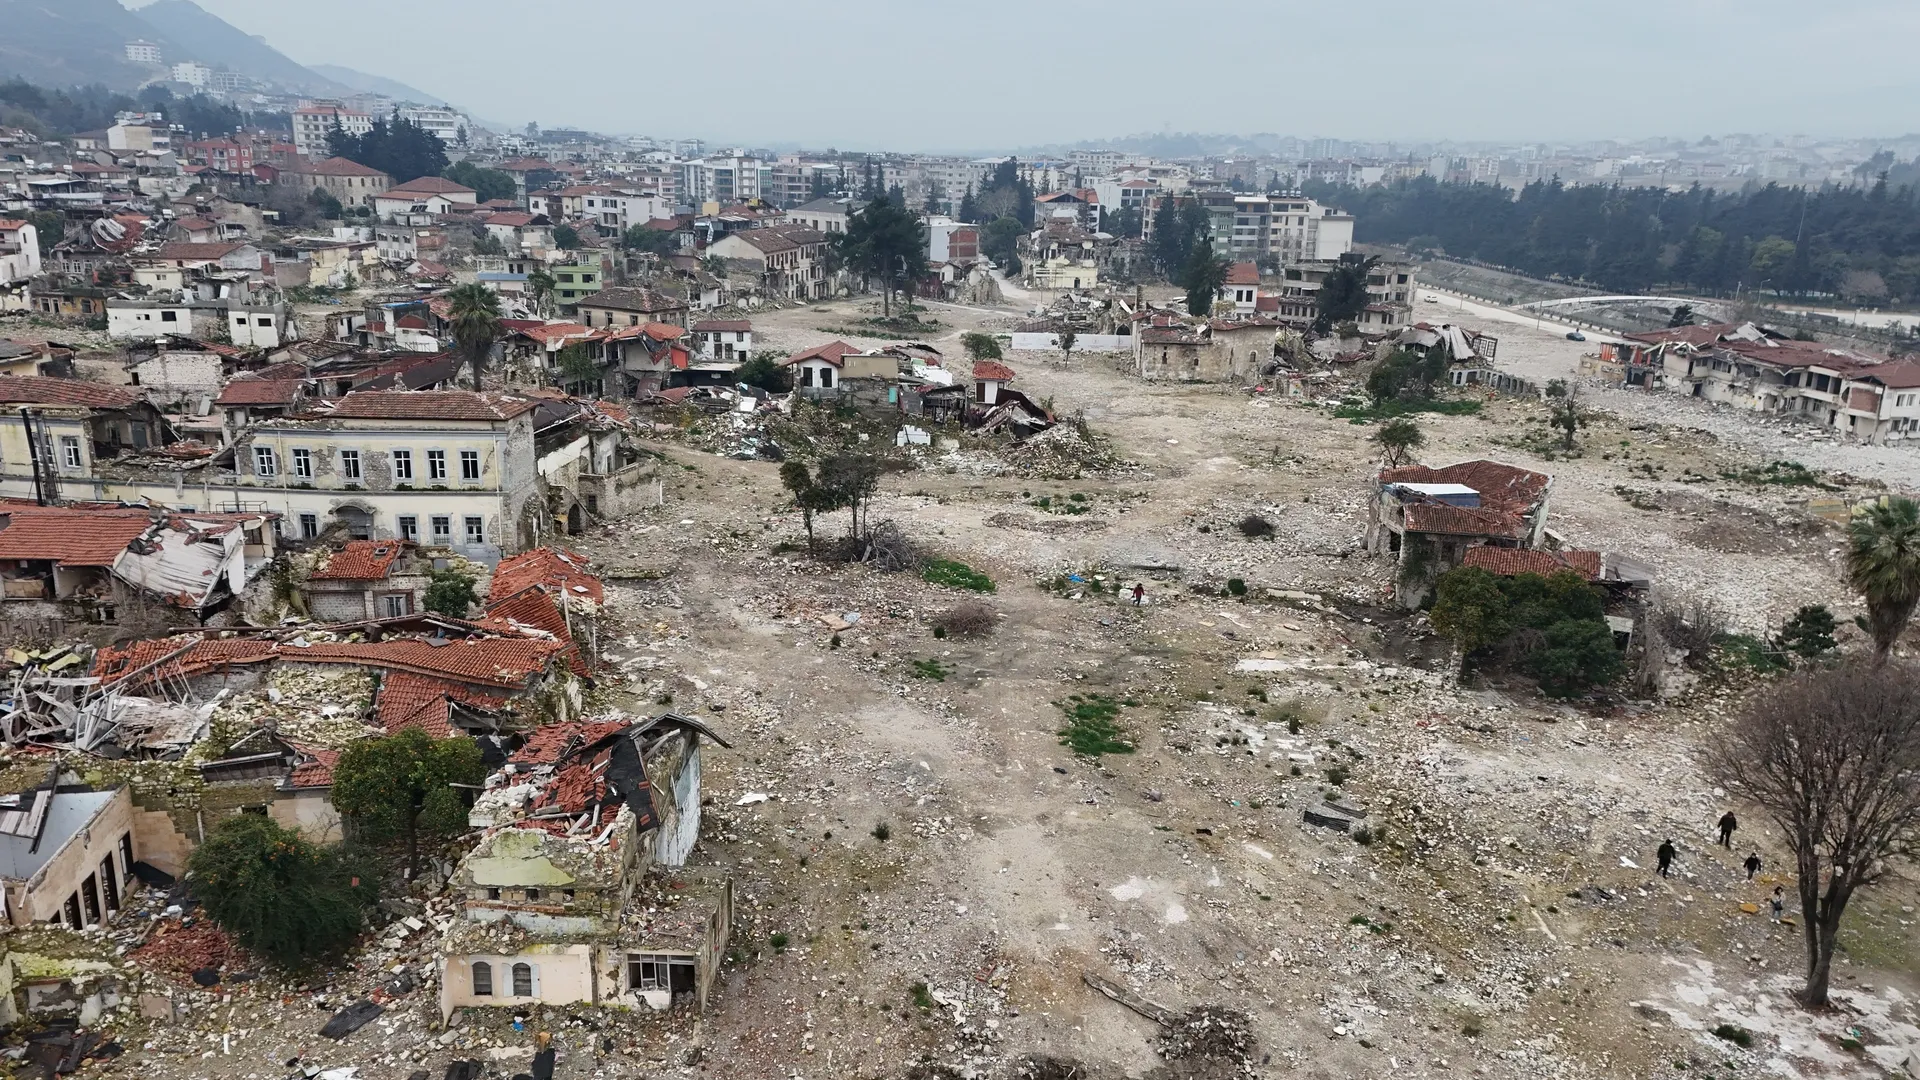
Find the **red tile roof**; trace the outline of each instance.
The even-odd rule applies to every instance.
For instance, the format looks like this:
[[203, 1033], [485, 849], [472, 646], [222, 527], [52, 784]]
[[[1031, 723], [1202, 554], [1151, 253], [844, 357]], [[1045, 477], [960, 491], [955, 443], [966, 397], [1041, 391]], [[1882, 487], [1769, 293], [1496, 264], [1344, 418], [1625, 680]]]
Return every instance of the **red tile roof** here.
[[341, 755], [341, 751], [293, 744], [301, 758], [288, 776], [288, 787], [295, 789], [326, 788], [332, 786], [334, 770]]
[[13, 511], [4, 529], [0, 529], [0, 559], [45, 560], [64, 566], [110, 566], [131, 541], [147, 532], [152, 523], [146, 511], [138, 509], [125, 511], [38, 509], [30, 511]]
[[290, 405], [298, 398], [304, 379], [291, 379], [236, 378], [223, 389], [215, 404], [222, 406], [268, 405]]
[[536, 407], [535, 401], [499, 393], [447, 390], [443, 391], [353, 391], [338, 401], [330, 414], [334, 417], [364, 419], [506, 420], [523, 414]]
[[320, 642], [301, 647], [282, 643], [274, 653], [279, 659], [292, 662], [357, 664], [456, 680], [472, 684], [512, 690], [526, 689], [564, 647], [563, 643], [520, 637], [474, 637], [442, 641], [440, 645], [418, 638], [393, 638], [378, 642], [342, 643]]
[[572, 338], [581, 338], [593, 335], [592, 329], [578, 323], [568, 322], [557, 322], [528, 325], [515, 327], [515, 332], [544, 344], [556, 341], [565, 341]]
[[1229, 267], [1226, 282], [1230, 285], [1259, 285], [1259, 270], [1257, 264], [1250, 262], [1236, 262]]
[[1855, 379], [1876, 381], [1889, 388], [1911, 389], [1920, 385], [1920, 362], [1904, 360], [1869, 367], [1854, 373], [1851, 377]]
[[1602, 568], [1601, 552], [1572, 550], [1551, 552], [1481, 545], [1469, 548], [1463, 558], [1462, 565], [1480, 568], [1504, 576], [1528, 573], [1549, 576], [1560, 571], [1571, 570], [1589, 580], [1599, 579]]
[[505, 597], [531, 586], [538, 586], [586, 598], [597, 604], [605, 602], [602, 582], [590, 572], [590, 560], [577, 552], [561, 547], [542, 547], [503, 559], [495, 569], [490, 587], [492, 596]]
[[618, 328], [603, 332], [607, 340], [619, 341], [644, 336], [662, 342], [675, 340], [688, 332], [677, 325], [649, 321], [636, 325]]
[[453, 734], [450, 703], [457, 702], [482, 711], [495, 711], [505, 704], [504, 698], [482, 692], [458, 682], [405, 672], [390, 672], [382, 680], [376, 704], [376, 719], [390, 735], [408, 728], [419, 728], [433, 738], [446, 738]]
[[973, 364], [972, 371], [972, 377], [976, 380], [1010, 381], [1016, 377], [1013, 370], [1005, 365], [994, 361], [978, 361]]
[[582, 747], [590, 745], [629, 726], [629, 720], [595, 722], [577, 721], [545, 725], [529, 735], [525, 744], [510, 757], [510, 762], [516, 765], [532, 766], [556, 764]]
[[688, 306], [686, 302], [646, 288], [628, 287], [615, 287], [604, 289], [580, 300], [578, 306], [599, 309], [643, 313], [666, 311], [685, 310]]
[[815, 359], [822, 360], [836, 367], [843, 366], [843, 359], [846, 355], [859, 352], [860, 350], [842, 341], [836, 340], [792, 355], [782, 362], [783, 366], [797, 364], [804, 361]]
[[752, 329], [751, 320], [708, 320], [697, 322], [692, 326], [693, 332], [736, 333], [749, 333]]
[[1474, 460], [1436, 469], [1421, 465], [1411, 465], [1384, 470], [1378, 475], [1381, 483], [1459, 484], [1473, 489], [1480, 496], [1478, 508], [1459, 507], [1433, 500], [1408, 503], [1405, 518], [1407, 531], [1451, 535], [1521, 538], [1531, 531], [1531, 515], [1541, 503], [1551, 482], [1550, 476], [1487, 460]]
[[292, 173], [307, 175], [338, 176], [383, 177], [387, 175], [383, 172], [342, 157], [331, 157], [318, 161], [312, 161], [287, 170]]
[[69, 405], [108, 408], [123, 408], [138, 402], [141, 398], [131, 390], [77, 379], [21, 375], [0, 377], [0, 404], [21, 405]]
[[393, 563], [403, 555], [408, 545], [403, 541], [354, 540], [347, 543], [342, 551], [332, 554], [325, 566], [310, 574], [310, 580], [354, 580], [358, 581], [383, 580], [389, 577]]
[[230, 665], [263, 663], [275, 658], [275, 645], [272, 641], [251, 637], [224, 639], [196, 638], [195, 634], [135, 641], [124, 648], [104, 647], [97, 652], [92, 672], [107, 684], [114, 683], [188, 645], [192, 646], [188, 651], [141, 676], [141, 684], [156, 679], [195, 675]]
[[572, 637], [567, 620], [554, 596], [540, 586], [531, 586], [491, 603], [486, 610], [485, 622], [507, 632], [517, 632], [522, 626], [543, 632], [565, 646], [564, 659], [572, 673], [583, 678], [591, 678], [591, 668]]

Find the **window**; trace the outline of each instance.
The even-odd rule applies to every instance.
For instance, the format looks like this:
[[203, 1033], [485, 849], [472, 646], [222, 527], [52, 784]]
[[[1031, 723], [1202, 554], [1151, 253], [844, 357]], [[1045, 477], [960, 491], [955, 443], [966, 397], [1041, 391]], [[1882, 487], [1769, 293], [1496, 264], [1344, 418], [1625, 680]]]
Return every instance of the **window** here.
[[537, 888], [528, 888], [526, 891], [526, 900], [530, 902], [537, 901], [541, 898], [541, 891]]
[[427, 450], [426, 457], [428, 475], [427, 479], [431, 481], [445, 481], [447, 474], [445, 450]]
[[485, 543], [484, 518], [477, 516], [467, 516], [464, 520], [466, 543], [472, 545], [478, 545]]
[[472, 966], [473, 996], [492, 996], [493, 992], [492, 983], [492, 972], [491, 965], [483, 961], [477, 961]]
[[381, 595], [380, 602], [382, 618], [394, 618], [412, 614], [412, 598], [410, 593], [392, 593]]
[[417, 542], [419, 538], [418, 521], [417, 516], [411, 515], [403, 515], [398, 517], [399, 539]]
[[274, 477], [277, 473], [277, 465], [273, 449], [269, 447], [256, 445], [253, 449], [256, 475], [260, 477]]
[[299, 531], [301, 539], [315, 539], [319, 534], [318, 516], [314, 513], [304, 512], [299, 515]]
[[256, 319], [256, 325], [259, 327], [272, 327], [272, 320], [268, 317], [260, 317]]
[[500, 900], [502, 895], [500, 887], [492, 887], [487, 890], [487, 899], [495, 901]]
[[78, 437], [72, 436], [61, 436], [60, 441], [63, 466], [70, 469], [78, 469], [82, 467], [82, 457], [80, 443]]
[[397, 449], [391, 452], [391, 456], [394, 479], [409, 481], [413, 479], [413, 464], [411, 450]]
[[516, 963], [511, 967], [513, 996], [520, 997], [531, 997], [534, 993], [533, 969], [528, 963]]
[[437, 515], [430, 518], [433, 543], [442, 545], [449, 544], [451, 540], [450, 516]]
[[161, 312], [161, 321], [166, 322], [177, 322], [177, 312], [169, 310]]
[[356, 450], [341, 450], [340, 455], [340, 472], [345, 479], [355, 481], [362, 479], [362, 472], [360, 452]]
[[478, 451], [470, 450], [461, 450], [460, 455], [460, 469], [462, 481], [478, 481], [481, 477], [480, 456]]

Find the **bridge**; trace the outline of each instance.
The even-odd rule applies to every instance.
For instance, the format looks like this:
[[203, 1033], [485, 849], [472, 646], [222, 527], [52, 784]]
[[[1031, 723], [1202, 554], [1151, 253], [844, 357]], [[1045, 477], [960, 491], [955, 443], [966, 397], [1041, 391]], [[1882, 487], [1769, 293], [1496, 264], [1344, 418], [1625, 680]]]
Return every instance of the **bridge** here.
[[1668, 307], [1689, 306], [1697, 312], [1711, 312], [1724, 319], [1728, 311], [1726, 302], [1685, 297], [1622, 294], [1574, 297], [1532, 302], [1515, 306], [1515, 310], [1543, 313], [1555, 309], [1589, 306], [1611, 306], [1629, 304], [1654, 304]]

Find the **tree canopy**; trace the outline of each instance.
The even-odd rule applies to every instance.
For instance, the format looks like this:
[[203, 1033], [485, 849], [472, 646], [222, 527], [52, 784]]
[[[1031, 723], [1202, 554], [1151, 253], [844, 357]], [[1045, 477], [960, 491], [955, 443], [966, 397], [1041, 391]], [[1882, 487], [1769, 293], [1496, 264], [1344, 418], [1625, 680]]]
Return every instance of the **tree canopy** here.
[[497, 295], [478, 282], [457, 286], [448, 293], [453, 334], [461, 349], [466, 355], [470, 364], [474, 389], [481, 389], [484, 370], [500, 325], [501, 309]]
[[468, 161], [460, 161], [446, 168], [442, 175], [448, 179], [474, 189], [478, 200], [482, 202], [498, 199], [515, 199], [517, 189], [514, 179], [510, 174], [498, 170], [479, 167]]
[[1659, 187], [1563, 184], [1558, 178], [1532, 182], [1516, 192], [1498, 185], [1440, 182], [1427, 176], [1380, 187], [1307, 184], [1307, 194], [1342, 206], [1356, 215], [1356, 242], [1401, 244], [1417, 239], [1454, 257], [1482, 260], [1536, 275], [1579, 279], [1611, 291], [1644, 292], [1657, 285], [1725, 295], [1743, 287], [1795, 292], [1824, 291], [1862, 302], [1920, 302], [1920, 192], [1913, 183], [1893, 187], [1884, 174], [1868, 185], [1817, 189], [1766, 184], [1727, 194], [1696, 186], [1678, 193]]
[[354, 823], [357, 835], [369, 839], [401, 838], [406, 843], [408, 879], [416, 874], [420, 836], [454, 835], [467, 827], [466, 803], [455, 784], [474, 785], [484, 779], [486, 771], [478, 745], [466, 736], [436, 739], [417, 728], [407, 728], [383, 738], [355, 741], [342, 753], [334, 773], [332, 800], [341, 815]]
[[421, 177], [442, 175], [448, 168], [448, 158], [441, 138], [418, 125], [396, 115], [390, 118], [376, 119], [367, 133], [356, 135], [347, 133], [336, 124], [327, 137], [329, 153], [387, 173], [400, 185]]
[[1186, 290], [1186, 301], [1189, 314], [1198, 317], [1210, 314], [1214, 300], [1226, 283], [1229, 267], [1227, 261], [1215, 255], [1209, 240], [1204, 235], [1196, 237], [1194, 241], [1177, 283]]
[[220, 822], [191, 854], [188, 865], [197, 896], [214, 922], [245, 946], [280, 966], [295, 969], [343, 953], [361, 931], [364, 906], [375, 899], [372, 884], [357, 886], [349, 863], [337, 850], [319, 848], [265, 816], [243, 813]]
[[891, 294], [895, 287], [903, 287], [911, 301], [913, 282], [926, 270], [927, 236], [917, 216], [889, 197], [879, 196], [852, 216], [841, 248], [848, 265], [869, 279], [876, 278], [882, 282], [884, 303], [890, 313]]
[[1876, 659], [1884, 662], [1920, 601], [1920, 503], [1902, 496], [1887, 496], [1863, 508], [1850, 522], [1846, 563], [1847, 582], [1861, 594], [1868, 608], [1867, 627], [1874, 638]]

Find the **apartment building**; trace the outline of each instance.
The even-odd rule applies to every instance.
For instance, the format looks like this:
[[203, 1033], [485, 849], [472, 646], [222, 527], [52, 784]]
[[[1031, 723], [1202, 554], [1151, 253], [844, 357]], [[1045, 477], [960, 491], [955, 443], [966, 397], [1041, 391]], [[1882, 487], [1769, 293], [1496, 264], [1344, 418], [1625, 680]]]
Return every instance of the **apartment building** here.
[[457, 142], [469, 123], [465, 116], [452, 109], [433, 106], [401, 107], [399, 114], [401, 119], [414, 123], [447, 143]]
[[336, 124], [348, 135], [361, 135], [371, 131], [373, 119], [369, 113], [349, 108], [337, 101], [309, 101], [301, 104], [291, 115], [296, 151], [309, 157], [322, 158], [328, 156], [328, 135]]
[[1234, 194], [1230, 192], [1208, 192], [1196, 196], [1209, 214], [1213, 247], [1220, 257], [1238, 261], [1271, 256], [1283, 263], [1336, 260], [1352, 249], [1354, 220], [1352, 216], [1300, 196]]

